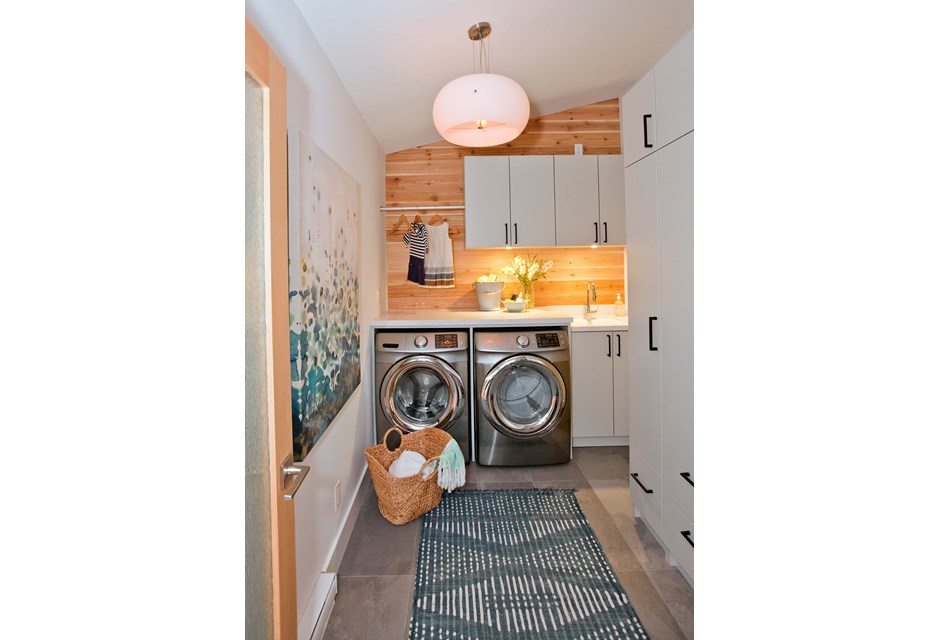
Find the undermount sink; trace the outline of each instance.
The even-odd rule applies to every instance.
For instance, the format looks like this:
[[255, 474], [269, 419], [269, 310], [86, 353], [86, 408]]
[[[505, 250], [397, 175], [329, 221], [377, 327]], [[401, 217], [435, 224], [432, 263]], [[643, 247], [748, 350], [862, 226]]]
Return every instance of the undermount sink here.
[[583, 315], [579, 317], [575, 317], [572, 323], [572, 327], [604, 326], [621, 327], [625, 327], [629, 324], [627, 316], [597, 315], [589, 319], [585, 319]]

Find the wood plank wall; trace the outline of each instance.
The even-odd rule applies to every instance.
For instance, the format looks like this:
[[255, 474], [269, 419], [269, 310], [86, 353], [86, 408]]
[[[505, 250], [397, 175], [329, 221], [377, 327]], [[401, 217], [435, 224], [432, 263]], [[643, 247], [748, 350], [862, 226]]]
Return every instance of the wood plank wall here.
[[[454, 289], [427, 289], [407, 281], [408, 251], [401, 239], [408, 227], [400, 222], [401, 212], [385, 212], [388, 301], [389, 310], [425, 308], [456, 309], [477, 309], [477, 300], [472, 285], [477, 277], [492, 272], [509, 263], [515, 254], [534, 254], [554, 261], [554, 266], [547, 276], [535, 283], [537, 306], [584, 304], [586, 281], [595, 281], [599, 304], [612, 304], [620, 291], [626, 300], [624, 280], [624, 249], [620, 247], [558, 247], [507, 249], [465, 249], [464, 210], [440, 211], [452, 229], [456, 285]], [[532, 119], [519, 137], [508, 144], [487, 148], [465, 148], [441, 141], [386, 155], [386, 207], [464, 205], [463, 156], [468, 155], [561, 155], [574, 153], [574, 143], [583, 144], [585, 155], [620, 154], [619, 100], [606, 101]], [[434, 214], [432, 210], [419, 214], [426, 224]], [[413, 221], [416, 212], [404, 212]]]

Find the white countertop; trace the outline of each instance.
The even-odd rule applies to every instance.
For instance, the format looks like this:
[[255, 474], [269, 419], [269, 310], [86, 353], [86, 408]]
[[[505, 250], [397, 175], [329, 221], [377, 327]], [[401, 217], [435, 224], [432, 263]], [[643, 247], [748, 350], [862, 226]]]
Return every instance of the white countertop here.
[[380, 315], [372, 323], [373, 328], [455, 328], [532, 325], [555, 326], [570, 326], [571, 331], [596, 331], [627, 330], [629, 320], [626, 316], [614, 317], [611, 305], [601, 305], [595, 318], [589, 321], [583, 319], [583, 307], [574, 306], [541, 307], [517, 313], [509, 312], [504, 309], [489, 312], [479, 311], [433, 309], [391, 311]]

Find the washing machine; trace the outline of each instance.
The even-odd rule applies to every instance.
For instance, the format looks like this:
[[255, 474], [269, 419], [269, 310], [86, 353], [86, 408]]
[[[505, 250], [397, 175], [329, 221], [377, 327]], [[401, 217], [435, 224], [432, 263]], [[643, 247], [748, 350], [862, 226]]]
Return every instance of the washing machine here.
[[505, 329], [477, 331], [474, 335], [474, 354], [477, 454], [477, 464], [493, 466], [529, 466], [565, 463], [571, 459], [570, 395], [570, 362], [568, 336], [565, 328]]
[[458, 443], [466, 461], [470, 461], [469, 375], [470, 359], [468, 331], [419, 331], [384, 331], [375, 333], [375, 426], [376, 442], [381, 442], [387, 430], [395, 426], [407, 433], [429, 428], [438, 428], [447, 431]]

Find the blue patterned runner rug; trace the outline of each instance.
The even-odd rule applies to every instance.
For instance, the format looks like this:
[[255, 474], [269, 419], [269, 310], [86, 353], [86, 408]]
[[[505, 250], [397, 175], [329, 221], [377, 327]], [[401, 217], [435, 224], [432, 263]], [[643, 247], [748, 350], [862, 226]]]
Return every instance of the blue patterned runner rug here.
[[522, 490], [468, 490], [444, 495], [439, 506], [423, 516], [409, 640], [618, 639], [649, 638], [638, 618], [571, 489], [526, 489]]

